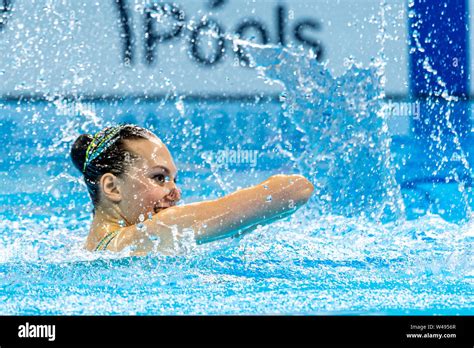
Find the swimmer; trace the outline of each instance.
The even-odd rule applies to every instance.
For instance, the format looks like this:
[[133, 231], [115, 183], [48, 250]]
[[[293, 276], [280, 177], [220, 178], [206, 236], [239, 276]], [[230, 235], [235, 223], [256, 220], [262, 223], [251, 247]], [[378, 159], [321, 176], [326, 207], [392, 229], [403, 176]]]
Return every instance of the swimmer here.
[[120, 124], [113, 127], [107, 127], [92, 136], [84, 133], [78, 137], [71, 148], [71, 156], [73, 164], [82, 172], [93, 206], [93, 219], [85, 247], [89, 251], [105, 250], [118, 252], [127, 247], [132, 247], [132, 255], [145, 255], [153, 250], [170, 255], [176, 252], [177, 241], [191, 231], [197, 244], [246, 233], [262, 225], [291, 214], [308, 201], [315, 187], [301, 175], [275, 175], [255, 186], [242, 189], [217, 199], [177, 206], [181, 198], [181, 192], [177, 185], [178, 170], [166, 145], [155, 135], [147, 129], [128, 124]]

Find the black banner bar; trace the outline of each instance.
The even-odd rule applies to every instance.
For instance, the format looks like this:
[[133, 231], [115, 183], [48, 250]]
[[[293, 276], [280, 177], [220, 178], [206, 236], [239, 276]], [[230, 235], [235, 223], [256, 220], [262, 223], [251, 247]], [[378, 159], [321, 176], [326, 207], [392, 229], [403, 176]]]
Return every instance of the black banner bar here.
[[73, 344], [129, 344], [133, 346], [147, 344], [237, 344], [283, 344], [287, 345], [304, 344], [388, 344], [471, 346], [474, 342], [474, 316], [291, 316], [152, 316], [2, 316], [0, 320], [0, 348], [7, 348], [16, 345], [32, 345], [37, 346]]

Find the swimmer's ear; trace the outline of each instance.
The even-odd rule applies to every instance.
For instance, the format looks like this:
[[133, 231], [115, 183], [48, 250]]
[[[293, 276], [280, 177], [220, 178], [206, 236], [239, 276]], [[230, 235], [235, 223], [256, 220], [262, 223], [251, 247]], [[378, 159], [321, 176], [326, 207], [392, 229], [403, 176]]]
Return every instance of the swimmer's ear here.
[[121, 201], [122, 197], [120, 189], [119, 182], [118, 178], [114, 175], [110, 173], [103, 174], [100, 180], [100, 186], [102, 189], [102, 194], [107, 198], [112, 201], [117, 203]]

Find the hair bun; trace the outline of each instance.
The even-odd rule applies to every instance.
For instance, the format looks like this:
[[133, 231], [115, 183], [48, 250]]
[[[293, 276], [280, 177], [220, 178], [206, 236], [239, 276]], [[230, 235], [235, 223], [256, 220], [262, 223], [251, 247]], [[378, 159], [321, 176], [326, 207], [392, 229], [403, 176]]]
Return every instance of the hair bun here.
[[73, 163], [77, 169], [83, 172], [83, 168], [87, 149], [91, 142], [92, 142], [93, 138], [90, 134], [81, 134], [75, 141], [71, 149], [71, 158]]

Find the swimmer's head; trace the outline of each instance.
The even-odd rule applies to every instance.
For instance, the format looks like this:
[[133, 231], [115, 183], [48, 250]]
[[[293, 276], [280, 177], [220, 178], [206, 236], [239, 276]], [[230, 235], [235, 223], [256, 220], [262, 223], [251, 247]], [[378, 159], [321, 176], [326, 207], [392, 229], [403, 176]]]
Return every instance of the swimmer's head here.
[[74, 143], [71, 150], [71, 157], [74, 164], [83, 174], [94, 208], [94, 215], [98, 209], [111, 209], [119, 212], [128, 223], [135, 223], [141, 220], [141, 215], [146, 218], [149, 213], [153, 214], [176, 204], [180, 197], [180, 192], [176, 185], [177, 168], [167, 148], [157, 136], [144, 128], [133, 125], [126, 124], [105, 128], [93, 136], [88, 134], [81, 134]]

